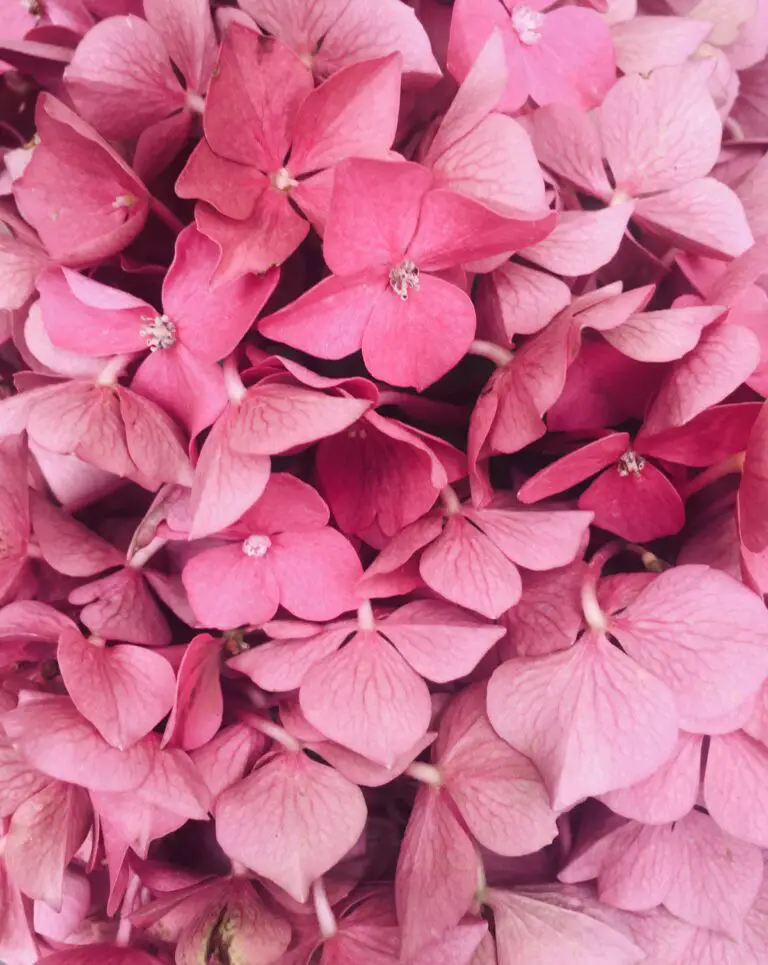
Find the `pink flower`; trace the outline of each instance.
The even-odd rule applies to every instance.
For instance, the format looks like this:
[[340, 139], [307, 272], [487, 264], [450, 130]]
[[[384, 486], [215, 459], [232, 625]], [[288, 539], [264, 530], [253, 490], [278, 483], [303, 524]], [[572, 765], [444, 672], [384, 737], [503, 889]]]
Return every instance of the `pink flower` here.
[[324, 225], [334, 166], [349, 156], [387, 157], [395, 133], [400, 90], [399, 59], [394, 55], [349, 66], [315, 90], [310, 70], [284, 44], [235, 23], [226, 32], [204, 112], [205, 138], [198, 144], [176, 185], [177, 194], [207, 202], [197, 207], [197, 226], [218, 243], [223, 252], [218, 271], [219, 279], [232, 279], [248, 271], [262, 272], [285, 261], [306, 237], [311, 225], [295, 211], [294, 204], [318, 227]]
[[475, 331], [475, 314], [470, 299], [461, 289], [440, 277], [440, 273], [461, 264], [525, 246], [545, 236], [552, 228], [555, 215], [504, 217], [468, 197], [433, 186], [431, 172], [413, 163], [350, 159], [337, 169], [330, 214], [324, 241], [324, 256], [333, 274], [281, 311], [260, 321], [259, 330], [265, 335], [324, 358], [342, 358], [362, 348], [364, 361], [373, 376], [396, 385], [426, 388], [451, 369], [465, 355]]
[[507, 71], [506, 87], [496, 108], [509, 114], [521, 108], [530, 97], [538, 104], [565, 103], [588, 109], [598, 106], [614, 83], [616, 72], [612, 40], [607, 24], [597, 13], [574, 5], [566, 5], [552, 11], [544, 12], [549, 3], [541, 0], [519, 3], [514, 0], [455, 0], [448, 54], [449, 70], [457, 80], [463, 81], [491, 32], [498, 28], [504, 43]]
[[[329, 513], [325, 504], [311, 487], [288, 475], [278, 473], [271, 476], [262, 495], [248, 511], [222, 534], [230, 543], [213, 548], [204, 549], [186, 564], [182, 577], [194, 612], [201, 624], [226, 629], [246, 624], [260, 624], [272, 618], [280, 605], [301, 619], [318, 620], [330, 619], [356, 606], [354, 587], [361, 573], [358, 557], [346, 539], [328, 526]], [[316, 570], [317, 560], [324, 560], [322, 569]]]

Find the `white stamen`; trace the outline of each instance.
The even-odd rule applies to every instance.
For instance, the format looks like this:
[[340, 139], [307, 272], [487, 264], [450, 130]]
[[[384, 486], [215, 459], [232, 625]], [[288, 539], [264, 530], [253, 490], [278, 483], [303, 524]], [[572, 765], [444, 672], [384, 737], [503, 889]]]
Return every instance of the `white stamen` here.
[[42, 17], [44, 12], [41, 0], [20, 0], [21, 6], [32, 16], [38, 20]]
[[116, 210], [123, 208], [130, 208], [136, 203], [137, 199], [133, 194], [125, 194], [116, 197], [112, 204], [112, 208]]
[[140, 329], [139, 335], [146, 339], [147, 345], [153, 353], [160, 349], [168, 349], [176, 343], [176, 326], [166, 314], [151, 317], [142, 315], [142, 320], [150, 323]]
[[270, 176], [271, 183], [278, 191], [287, 192], [297, 186], [299, 182], [291, 176], [286, 168], [282, 167]]
[[646, 464], [645, 458], [631, 449], [620, 456], [617, 466], [618, 475], [625, 477], [631, 474], [639, 476]]
[[271, 541], [268, 536], [261, 534], [252, 534], [244, 540], [242, 547], [243, 553], [247, 556], [254, 558], [259, 558], [264, 557], [271, 546]]
[[406, 259], [400, 265], [389, 270], [389, 280], [392, 290], [404, 301], [408, 299], [408, 288], [418, 291], [420, 286], [419, 270], [412, 261]]
[[521, 43], [527, 46], [536, 45], [541, 39], [541, 28], [544, 22], [544, 14], [525, 6], [515, 6], [511, 12], [511, 20], [512, 26]]

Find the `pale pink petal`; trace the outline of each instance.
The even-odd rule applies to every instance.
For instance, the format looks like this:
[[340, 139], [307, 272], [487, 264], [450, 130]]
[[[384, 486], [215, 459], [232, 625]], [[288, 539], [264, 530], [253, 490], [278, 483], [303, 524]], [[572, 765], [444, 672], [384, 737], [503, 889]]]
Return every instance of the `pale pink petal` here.
[[111, 17], [91, 28], [77, 47], [73, 60], [64, 72], [65, 85], [79, 113], [105, 137], [113, 139], [129, 139], [138, 137], [144, 129], [182, 108], [185, 102], [185, 94], [174, 74], [164, 42], [152, 27], [139, 17]]
[[633, 542], [645, 542], [680, 532], [685, 522], [685, 511], [683, 501], [673, 483], [650, 462], [646, 462], [638, 473], [630, 472], [623, 477], [617, 466], [608, 467], [578, 499], [578, 508], [592, 511], [594, 515], [593, 524]]
[[613, 188], [608, 180], [603, 163], [603, 148], [598, 127], [591, 116], [575, 109], [560, 104], [538, 109], [534, 114], [533, 141], [540, 163], [587, 193], [606, 200], [613, 196]]
[[323, 529], [329, 522], [329, 508], [316, 491], [306, 483], [287, 473], [272, 473], [262, 495], [243, 515], [236, 525], [230, 529], [228, 535], [244, 537], [253, 533], [272, 534], [286, 532], [294, 533]]
[[521, 589], [520, 575], [515, 566], [493, 542], [462, 516], [457, 515], [449, 518], [442, 533], [422, 554], [419, 566], [420, 574], [430, 588], [452, 602], [494, 619], [514, 605], [520, 597]]
[[108, 742], [119, 749], [130, 747], [147, 734], [171, 709], [175, 685], [174, 672], [165, 658], [152, 651], [129, 645], [122, 645], [106, 648], [102, 642], [89, 642], [76, 631], [62, 633], [57, 652], [57, 658], [64, 682], [75, 706], [97, 729]]
[[181, 232], [176, 241], [173, 261], [163, 281], [163, 308], [176, 327], [176, 337], [186, 348], [205, 361], [216, 362], [228, 355], [239, 343], [274, 290], [280, 274], [274, 269], [261, 276], [249, 275], [235, 282], [211, 287], [211, 280], [221, 254], [215, 244], [190, 225]]
[[758, 596], [727, 574], [701, 565], [682, 565], [661, 574], [619, 615], [612, 618], [611, 629], [631, 657], [665, 683], [673, 695], [684, 727], [689, 714], [700, 720], [720, 715], [738, 707], [759, 690], [768, 673], [768, 614]]
[[182, 579], [194, 613], [201, 625], [226, 629], [248, 624], [258, 624], [273, 617], [279, 605], [280, 591], [268, 556], [259, 558], [247, 554], [241, 542], [204, 550], [188, 561], [182, 573]]
[[495, 671], [488, 686], [488, 714], [495, 729], [509, 744], [533, 760], [545, 781], [556, 809], [567, 809], [586, 797], [629, 785], [649, 776], [673, 754], [677, 738], [677, 716], [673, 698], [666, 686], [607, 642], [606, 638], [590, 633], [571, 649], [544, 656], [510, 660]]
[[[649, 825], [664, 824], [679, 820], [692, 810], [698, 798], [700, 781], [702, 738], [681, 732], [677, 749], [673, 755], [660, 769], [643, 781], [625, 788], [616, 790], [600, 795], [599, 799], [617, 814]], [[710, 746], [710, 759], [713, 750]]]
[[209, 4], [204, 0], [143, 0], [145, 15], [149, 23], [160, 36], [170, 57], [185, 79], [187, 88], [199, 94], [204, 94], [213, 71], [217, 52], [216, 40]]
[[[365, 827], [367, 812], [364, 798], [360, 790], [332, 769], [317, 763], [298, 752], [280, 754], [219, 796], [215, 810], [217, 838], [226, 853], [277, 884], [297, 901], [302, 902], [307, 899], [311, 883], [331, 868], [350, 850]], [[257, 823], [249, 819], [255, 812], [261, 816]]]
[[348, 624], [339, 628], [317, 633], [307, 639], [268, 641], [237, 656], [228, 662], [228, 666], [244, 674], [260, 687], [275, 692], [295, 690], [299, 688], [308, 672], [319, 662], [337, 651], [355, 630], [355, 624]]
[[721, 401], [738, 388], [756, 368], [760, 357], [759, 341], [750, 330], [738, 325], [725, 324], [711, 327], [703, 333], [697, 346], [672, 367], [663, 380], [645, 418], [643, 430], [647, 436], [675, 426], [683, 425], [711, 406]]
[[190, 758], [207, 785], [214, 799], [225, 789], [233, 785], [242, 779], [252, 762], [262, 756], [268, 743], [266, 738], [249, 726], [241, 723], [232, 725], [223, 729], [206, 744], [190, 753]]
[[454, 699], [441, 719], [436, 755], [436, 763], [446, 788], [467, 826], [480, 844], [501, 855], [514, 856], [531, 853], [549, 844], [557, 835], [555, 816], [549, 805], [549, 796], [538, 772], [531, 761], [502, 741], [492, 728], [485, 714], [485, 688], [481, 685], [476, 685]]
[[417, 229], [422, 203], [432, 184], [433, 178], [429, 171], [416, 163], [363, 159], [346, 160], [336, 168], [330, 214], [324, 237], [323, 253], [329, 268], [337, 275], [352, 276], [375, 269], [390, 269], [401, 263]]
[[166, 646], [170, 641], [171, 635], [167, 622], [138, 569], [126, 567], [116, 573], [75, 589], [69, 595], [70, 602], [83, 607], [79, 615], [80, 621], [93, 632], [107, 639], [117, 640], [149, 646]]
[[569, 893], [563, 894], [552, 885], [515, 892], [489, 889], [488, 902], [493, 911], [499, 962], [505, 965], [547, 965], [560, 957], [567, 946], [573, 965], [636, 965], [644, 960], [645, 953], [627, 937], [598, 917], [594, 902], [582, 902]]
[[186, 751], [197, 749], [210, 741], [220, 729], [223, 715], [223, 700], [220, 677], [221, 663], [221, 650], [219, 642], [208, 634], [199, 634], [193, 638], [187, 646], [178, 670], [172, 709], [166, 726], [162, 747], [169, 743]]
[[552, 234], [537, 244], [520, 252], [521, 256], [537, 265], [557, 274], [565, 276], [578, 276], [592, 273], [607, 264], [616, 255], [634, 207], [633, 202], [629, 201], [599, 210], [586, 212], [568, 211], [559, 214], [557, 223]]
[[211, 794], [203, 778], [190, 758], [182, 751], [176, 748], [160, 749], [161, 737], [153, 731], [143, 742], [152, 762], [149, 775], [135, 791], [138, 798], [171, 815], [206, 821], [212, 802]]
[[35, 902], [33, 913], [34, 930], [46, 938], [63, 943], [68, 937], [78, 930], [88, 916], [91, 907], [92, 893], [90, 882], [85, 873], [68, 870], [64, 872], [63, 883], [62, 910], [56, 913], [46, 902], [39, 901]]
[[441, 601], [433, 600], [411, 602], [398, 609], [379, 625], [379, 632], [389, 640], [417, 673], [434, 682], [442, 683], [463, 677], [471, 672], [489, 650], [505, 634], [502, 627], [484, 622], [474, 615]]
[[[421, 949], [444, 936], [447, 930], [455, 926], [469, 909], [477, 883], [477, 858], [474, 845], [452, 811], [442, 789], [422, 788], [417, 795], [400, 850], [395, 877], [395, 895], [399, 920], [402, 930], [401, 956], [410, 961]], [[427, 893], [431, 897], [425, 914], [419, 898]]]
[[743, 208], [736, 194], [724, 184], [712, 178], [700, 178], [669, 191], [637, 201], [635, 209], [635, 220], [673, 243], [693, 252], [716, 257], [738, 257], [753, 244], [753, 237]]
[[0, 814], [3, 818], [10, 817], [23, 802], [34, 795], [49, 783], [49, 779], [25, 762], [14, 750], [10, 745], [3, 743], [0, 747], [0, 781]]
[[517, 334], [533, 334], [543, 328], [556, 314], [564, 309], [570, 302], [570, 291], [564, 282], [547, 274], [510, 261], [480, 279], [478, 293], [478, 334], [491, 337], [503, 344], [503, 337], [510, 340]]
[[671, 16], [641, 16], [612, 26], [612, 35], [618, 68], [625, 74], [647, 74], [659, 67], [671, 67], [684, 63], [698, 49], [712, 29], [705, 16], [702, 20]]
[[182, 111], [157, 122], [144, 130], [138, 139], [133, 156], [132, 165], [137, 175], [146, 183], [150, 183], [169, 167], [187, 143], [194, 125], [194, 115], [188, 111]]
[[540, 656], [570, 647], [575, 641], [583, 623], [580, 593], [585, 573], [583, 561], [578, 560], [569, 566], [540, 573], [524, 573], [523, 578], [523, 592], [520, 602], [504, 616], [502, 622], [508, 629], [509, 635], [499, 646], [500, 654], [504, 659], [513, 656]]
[[47, 265], [48, 259], [46, 254], [41, 248], [14, 237], [10, 232], [6, 233], [4, 225], [0, 230], [0, 285], [2, 292], [0, 296], [0, 308], [11, 310], [21, 308], [33, 292], [39, 275]]
[[[12, 962], [17, 962], [21, 965], [35, 965], [39, 960], [39, 951], [33, 929], [29, 919], [28, 904], [11, 880], [4, 866], [0, 864], [0, 899], [2, 899], [3, 914], [0, 920], [0, 952]], [[151, 959], [145, 965], [156, 965], [155, 960]]]
[[604, 337], [618, 350], [628, 356], [642, 362], [669, 362], [680, 358], [695, 347], [703, 329], [721, 316], [724, 310], [716, 305], [710, 306], [675, 307], [666, 310], [646, 312], [629, 318], [626, 322], [604, 333]]
[[136, 789], [146, 778], [151, 768], [151, 759], [142, 743], [124, 751], [111, 747], [90, 723], [80, 715], [69, 698], [46, 695], [29, 701], [3, 716], [3, 726], [7, 735], [36, 768], [54, 778], [95, 790], [124, 791]]
[[630, 446], [630, 436], [626, 433], [611, 433], [599, 439], [587, 444], [555, 461], [528, 479], [518, 492], [518, 499], [525, 504], [534, 503], [571, 488], [617, 460]]
[[400, 94], [400, 61], [396, 54], [384, 58], [364, 61], [344, 67], [308, 95], [300, 107], [295, 120], [292, 145], [287, 167], [292, 175], [307, 174], [329, 167], [349, 157], [386, 157], [396, 132]]
[[359, 631], [343, 649], [317, 663], [305, 677], [300, 690], [301, 708], [310, 723], [328, 738], [386, 767], [390, 767], [426, 733], [430, 722], [431, 705], [426, 685], [391, 646], [375, 632]]
[[331, 276], [323, 280], [283, 309], [258, 321], [258, 331], [266, 337], [281, 342], [323, 358], [342, 358], [359, 350], [362, 345], [365, 328], [380, 298], [389, 293], [385, 291], [385, 278], [383, 274], [351, 278]]
[[463, 509], [465, 517], [476, 525], [501, 551], [509, 559], [523, 567], [535, 570], [553, 569], [571, 563], [578, 553], [593, 517], [591, 513], [574, 511], [547, 511], [531, 510], [513, 511], [491, 508], [476, 510], [468, 506]]
[[705, 75], [698, 63], [657, 69], [647, 77], [634, 75], [621, 78], [606, 97], [600, 110], [600, 125], [605, 154], [615, 179], [617, 188], [632, 196], [675, 188], [707, 175], [717, 160], [721, 138], [721, 122], [705, 81]]
[[435, 276], [422, 274], [418, 290], [409, 292], [407, 299], [402, 299], [390, 290], [384, 291], [375, 303], [362, 337], [363, 358], [371, 375], [393, 385], [413, 387], [420, 391], [431, 385], [453, 368], [464, 356], [475, 334], [476, 321], [474, 307], [468, 295], [459, 288]]
[[712, 738], [709, 749], [703, 790], [707, 808], [711, 816], [721, 829], [739, 839], [764, 848], [768, 839], [765, 802], [768, 768], [768, 751], [764, 745], [741, 731]]
[[202, 448], [195, 471], [192, 486], [190, 510], [192, 514], [191, 538], [200, 538], [216, 532], [235, 522], [262, 494], [269, 478], [270, 470], [270, 460], [268, 456], [235, 452], [229, 445], [230, 428], [236, 415], [230, 407], [214, 425]]
[[55, 910], [61, 910], [63, 898], [64, 874], [67, 865], [84, 841], [89, 830], [92, 818], [88, 795], [80, 788], [54, 781], [50, 783], [17, 809], [11, 820], [5, 846], [4, 861], [14, 884], [29, 897], [44, 901]]
[[160, 483], [167, 482], [190, 485], [192, 481], [192, 470], [180, 430], [167, 414], [158, 406], [129, 389], [121, 388], [119, 392], [120, 411], [125, 431], [127, 447], [136, 468], [145, 478]]

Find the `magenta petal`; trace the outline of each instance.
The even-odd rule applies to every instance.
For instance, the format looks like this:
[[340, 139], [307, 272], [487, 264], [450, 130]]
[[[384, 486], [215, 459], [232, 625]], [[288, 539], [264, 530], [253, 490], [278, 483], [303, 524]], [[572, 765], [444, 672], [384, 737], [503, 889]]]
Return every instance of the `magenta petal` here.
[[199, 94], [204, 94], [214, 68], [217, 52], [216, 38], [209, 5], [205, 0], [143, 0], [144, 12], [149, 23], [160, 36], [171, 59], [179, 69], [186, 82], [187, 88]]
[[666, 476], [650, 463], [646, 462], [642, 470], [637, 474], [631, 473], [622, 477], [615, 466], [606, 469], [579, 498], [578, 507], [594, 512], [593, 524], [633, 542], [645, 542], [678, 533], [685, 523], [685, 511], [682, 499], [674, 486]]
[[192, 151], [175, 184], [175, 190], [180, 198], [197, 198], [206, 202], [222, 215], [238, 220], [246, 219], [251, 216], [258, 200], [270, 186], [269, 180], [263, 172], [251, 165], [238, 163], [215, 154], [205, 140], [200, 140]]
[[626, 433], [611, 433], [560, 458], [528, 479], [518, 492], [518, 497], [522, 503], [534, 503], [553, 495], [560, 493], [585, 480], [619, 458], [630, 446], [630, 436]]
[[192, 558], [184, 567], [182, 578], [193, 610], [201, 625], [226, 629], [248, 624], [259, 624], [273, 617], [279, 605], [280, 592], [271, 564], [269, 554], [262, 558], [246, 555], [242, 541], [202, 551]]
[[327, 505], [313, 488], [299, 479], [287, 473], [272, 473], [262, 494], [228, 532], [236, 535], [255, 533], [274, 534], [288, 531], [294, 533], [318, 530], [326, 527], [329, 521], [329, 511]]
[[163, 41], [147, 22], [137, 17], [111, 17], [93, 27], [78, 45], [73, 60], [64, 73], [66, 87], [79, 113], [107, 138], [130, 139], [138, 136], [148, 127], [184, 106], [185, 94], [174, 74]]
[[347, 610], [355, 609], [359, 602], [354, 589], [363, 572], [357, 554], [349, 541], [337, 531], [329, 527], [308, 532], [285, 532], [273, 537], [273, 544], [267, 555], [279, 587], [281, 604], [290, 612], [301, 619], [312, 620], [332, 619]]
[[412, 386], [421, 391], [435, 382], [458, 363], [465, 354], [475, 333], [476, 322], [474, 308], [468, 296], [459, 288], [434, 276], [421, 274], [419, 290], [411, 291], [405, 300], [398, 298], [392, 290], [384, 291], [376, 303], [362, 339], [363, 357], [369, 370], [374, 377], [398, 386]]
[[738, 497], [738, 513], [741, 536], [745, 546], [753, 552], [762, 552], [768, 544], [768, 448], [765, 443], [768, 432], [768, 408], [763, 404], [750, 436], [746, 451]]

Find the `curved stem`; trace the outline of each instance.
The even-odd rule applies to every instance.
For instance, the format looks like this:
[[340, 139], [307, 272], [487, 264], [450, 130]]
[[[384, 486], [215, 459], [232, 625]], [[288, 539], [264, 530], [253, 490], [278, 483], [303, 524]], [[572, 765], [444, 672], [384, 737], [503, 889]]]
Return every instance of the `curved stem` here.
[[440, 497], [446, 514], [451, 515], [455, 515], [461, 512], [461, 502], [454, 489], [450, 486], [445, 486], [440, 492]]
[[707, 486], [728, 475], [742, 472], [744, 463], [745, 453], [741, 452], [727, 458], [720, 463], [707, 469], [700, 473], [680, 488], [679, 492], [684, 501]]
[[122, 947], [127, 947], [130, 941], [132, 930], [132, 925], [129, 917], [132, 913], [141, 887], [141, 883], [138, 875], [131, 873], [121, 907], [120, 916], [120, 922], [115, 940], [116, 945]]
[[469, 347], [468, 353], [489, 359], [498, 367], [505, 367], [514, 357], [513, 353], [509, 350], [489, 341], [483, 340], [474, 340]]
[[166, 205], [153, 195], [149, 195], [149, 208], [160, 220], [176, 234], [180, 233], [185, 226], [181, 221]]
[[434, 788], [442, 786], [442, 776], [437, 767], [428, 763], [415, 761], [406, 769], [405, 774], [426, 785]]
[[225, 385], [229, 398], [232, 403], [238, 404], [242, 401], [246, 394], [247, 390], [240, 377], [234, 352], [223, 361], [223, 372]]
[[617, 541], [611, 541], [594, 555], [590, 562], [581, 587], [581, 603], [585, 620], [590, 629], [601, 632], [605, 631], [608, 626], [608, 618], [599, 605], [597, 594], [597, 586], [603, 567], [613, 556], [622, 551], [623, 545]]
[[140, 549], [135, 552], [127, 562], [127, 565], [135, 569], [141, 569], [168, 541], [160, 537], [155, 536], [150, 542]]
[[291, 752], [296, 752], [300, 751], [301, 747], [300, 743], [285, 730], [278, 725], [253, 715], [249, 719], [249, 723], [257, 730], [278, 743]]
[[358, 624], [361, 631], [371, 631], [375, 630], [376, 626], [375, 618], [370, 600], [366, 600], [359, 605], [357, 613], [358, 617]]
[[338, 929], [336, 920], [328, 898], [322, 876], [313, 882], [312, 887], [312, 896], [320, 933], [323, 939], [326, 940], [332, 937], [336, 934]]
[[132, 354], [123, 354], [114, 356], [108, 361], [95, 379], [96, 384], [107, 386], [116, 384], [119, 377], [134, 357]]

